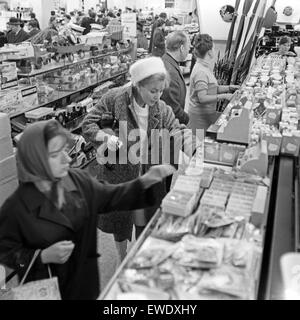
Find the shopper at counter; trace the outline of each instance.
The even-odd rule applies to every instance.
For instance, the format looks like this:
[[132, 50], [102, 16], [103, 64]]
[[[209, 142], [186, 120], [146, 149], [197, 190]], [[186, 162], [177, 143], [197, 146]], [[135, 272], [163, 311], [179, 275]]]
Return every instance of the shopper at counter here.
[[198, 34], [194, 40], [194, 53], [197, 59], [190, 78], [190, 100], [188, 113], [190, 119], [189, 126], [194, 131], [197, 129], [202, 129], [206, 131], [210, 125], [216, 121], [218, 115], [216, 109], [218, 100], [230, 100], [234, 91], [239, 88], [236, 86], [219, 86], [217, 80], [213, 74], [214, 58], [214, 46], [212, 37], [206, 34]]
[[96, 13], [94, 11], [90, 11], [88, 17], [84, 17], [81, 22], [81, 27], [84, 27], [85, 29], [83, 33], [83, 35], [84, 35], [88, 34], [91, 30], [91, 24], [95, 24], [96, 22]]
[[142, 23], [138, 21], [137, 24], [137, 48], [143, 48], [144, 50], [148, 50], [148, 41], [144, 33], [143, 28], [143, 23]]
[[[135, 62], [130, 69], [132, 83], [120, 88], [113, 89], [102, 97], [100, 101], [88, 114], [83, 123], [83, 133], [87, 141], [91, 141], [97, 150], [98, 170], [98, 178], [115, 184], [131, 180], [148, 171], [153, 164], [153, 154], [156, 163], [163, 163], [168, 152], [172, 162], [173, 154], [176, 162], [178, 158], [179, 150], [183, 147], [186, 154], [190, 157], [195, 149], [190, 130], [184, 130], [184, 126], [180, 125], [173, 112], [171, 107], [166, 105], [160, 98], [166, 85], [167, 79], [167, 72], [161, 58], [151, 57]], [[141, 214], [133, 216], [132, 210], [125, 213], [115, 212], [109, 216], [101, 216], [99, 220], [99, 228], [106, 233], [113, 233], [120, 260], [125, 257], [127, 248], [127, 241], [132, 239], [133, 222], [136, 227], [136, 237], [138, 237], [158, 207], [154, 207]], [[108, 114], [108, 112], [115, 115], [118, 122], [123, 124], [118, 133], [99, 129], [98, 124], [104, 114]], [[103, 155], [107, 147], [113, 151], [117, 150], [116, 134], [123, 144], [119, 152], [125, 156], [122, 161], [117, 161], [111, 168], [107, 165]], [[162, 149], [162, 143], [158, 144], [155, 139], [151, 139], [152, 134], [162, 132], [162, 128], [171, 134], [175, 142], [174, 150]], [[165, 188], [157, 188], [158, 193], [165, 195], [166, 191]], [[133, 134], [135, 138], [129, 138]]]
[[37, 29], [40, 30], [40, 25], [38, 19], [36, 18], [36, 14], [32, 12], [31, 14], [30, 12], [31, 21], [35, 21], [37, 25]]
[[32, 20], [28, 22], [28, 30], [29, 30], [28, 34], [29, 38], [33, 37], [34, 36], [40, 32], [39, 28], [38, 30], [38, 25], [36, 21]]
[[152, 22], [153, 22], [151, 30], [151, 32], [149, 44], [149, 53], [152, 53], [153, 45], [153, 39], [155, 31], [157, 27], [157, 23], [158, 19], [161, 19], [165, 21], [167, 20], [167, 14], [165, 12], [161, 12], [159, 16], [156, 16], [154, 17], [153, 13], [151, 13], [153, 18]]
[[29, 36], [27, 32], [24, 31], [22, 27], [21, 29], [21, 21], [18, 19], [14, 17], [11, 17], [9, 20], [8, 24], [9, 24], [11, 28], [11, 33], [10, 31], [7, 35], [7, 42], [10, 44], [15, 44], [23, 42], [27, 40], [28, 40]]
[[166, 49], [165, 38], [164, 27], [165, 29], [165, 22], [163, 19], [159, 18], [156, 23], [156, 28], [154, 32], [153, 38], [152, 49], [152, 55], [158, 57], [162, 57], [164, 54]]
[[278, 51], [276, 52], [271, 53], [270, 56], [289, 56], [293, 57], [297, 56], [296, 53], [295, 53], [291, 51], [290, 50], [292, 42], [291, 38], [287, 36], [284, 36], [280, 38], [278, 46]]
[[176, 117], [180, 123], [187, 125], [189, 121], [189, 115], [184, 111], [185, 107], [186, 95], [186, 86], [184, 78], [179, 63], [185, 61], [188, 55], [190, 47], [190, 42], [189, 38], [187, 34], [181, 31], [176, 31], [169, 34], [166, 40], [166, 52], [163, 56], [162, 59], [168, 72], [170, 76], [170, 82], [169, 87], [165, 89], [163, 94], [161, 98], [167, 105], [171, 106]]
[[53, 276], [58, 277], [60, 291], [63, 299], [96, 299], [99, 294], [99, 283], [97, 263], [97, 215], [116, 210], [129, 210], [152, 206], [163, 199], [156, 194], [155, 189], [161, 185], [163, 178], [175, 172], [172, 166], [155, 166], [145, 175], [131, 182], [115, 185], [100, 183], [88, 176], [84, 171], [69, 168], [70, 160], [68, 155], [67, 142], [70, 134], [54, 120], [35, 123], [26, 128], [18, 144], [17, 158], [18, 170], [18, 176], [21, 183], [17, 190], [3, 205], [0, 211], [0, 263], [5, 265], [17, 271], [19, 276], [23, 276], [36, 250], [41, 249], [41, 253], [30, 271], [26, 281], [32, 281], [48, 278], [47, 264], [49, 265]]

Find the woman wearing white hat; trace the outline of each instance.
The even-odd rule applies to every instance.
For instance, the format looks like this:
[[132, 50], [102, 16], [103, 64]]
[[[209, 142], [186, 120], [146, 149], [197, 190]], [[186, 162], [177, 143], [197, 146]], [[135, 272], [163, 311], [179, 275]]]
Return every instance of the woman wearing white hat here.
[[[148, 171], [151, 166], [169, 160], [168, 156], [174, 152], [174, 161], [178, 160], [179, 149], [184, 147], [184, 152], [190, 157], [195, 149], [195, 141], [192, 141], [192, 135], [190, 130], [185, 130], [185, 126], [180, 125], [173, 112], [171, 107], [166, 105], [160, 98], [167, 84], [167, 72], [161, 58], [151, 57], [137, 61], [131, 66], [130, 73], [132, 82], [120, 88], [113, 89], [103, 96], [98, 104], [92, 109], [83, 122], [83, 132], [86, 139], [92, 142], [97, 149], [99, 166], [98, 178], [115, 184], [131, 180]], [[153, 208], [143, 215], [139, 214], [139, 221], [135, 220], [135, 216], [132, 211], [127, 214], [116, 212], [111, 215], [103, 215], [99, 221], [99, 228], [106, 233], [113, 233], [120, 259], [125, 258], [127, 246], [127, 240], [131, 240], [133, 225], [136, 224], [136, 237], [147, 223], [157, 208]], [[111, 114], [119, 124], [119, 133], [109, 130], [100, 130], [98, 124], [104, 114]], [[163, 143], [157, 143], [153, 137], [163, 129], [173, 137], [177, 149], [170, 152]], [[115, 164], [109, 166], [104, 164], [103, 149], [107, 147], [115, 152], [120, 146], [118, 159]], [[166, 193], [165, 186], [162, 185], [158, 193]], [[164, 155], [168, 158], [163, 160]]]

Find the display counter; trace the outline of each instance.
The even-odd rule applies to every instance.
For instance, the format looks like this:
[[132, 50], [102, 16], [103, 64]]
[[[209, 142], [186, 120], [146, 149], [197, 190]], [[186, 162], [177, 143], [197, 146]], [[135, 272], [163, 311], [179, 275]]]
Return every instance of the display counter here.
[[264, 298], [270, 300], [280, 300], [285, 299], [285, 290], [281, 273], [280, 264], [280, 259], [283, 254], [290, 252], [299, 252], [299, 227], [300, 229], [299, 218], [299, 164], [298, 159], [287, 157], [281, 157], [278, 160], [278, 176], [276, 188], [276, 197], [274, 200], [274, 219], [270, 231], [271, 239], [269, 246], [269, 262], [267, 266], [266, 282], [265, 287]]
[[[274, 60], [270, 58], [259, 65], [264, 72], [259, 78], [259, 67], [255, 66], [242, 88], [210, 131], [215, 136], [205, 141], [205, 164], [199, 180], [201, 188], [196, 190], [191, 198], [187, 194], [197, 180], [185, 171], [185, 176], [179, 176], [173, 188], [163, 201], [161, 206], [112, 279], [99, 297], [100, 300], [144, 299], [149, 300], [220, 300], [229, 299], [272, 300], [285, 298], [280, 266], [280, 258], [284, 253], [297, 251], [299, 247], [299, 177], [298, 156], [299, 152], [297, 135], [297, 127], [299, 119], [297, 108], [299, 89], [294, 82], [286, 84], [284, 80], [285, 61]], [[266, 76], [266, 70], [270, 75], [268, 86], [262, 85]], [[290, 97], [292, 93], [298, 96], [290, 104]], [[233, 128], [244, 131], [239, 135]], [[281, 68], [281, 77], [277, 76], [277, 71]], [[276, 72], [276, 77], [272, 72], [272, 67]], [[256, 72], [255, 84], [253, 79]]]

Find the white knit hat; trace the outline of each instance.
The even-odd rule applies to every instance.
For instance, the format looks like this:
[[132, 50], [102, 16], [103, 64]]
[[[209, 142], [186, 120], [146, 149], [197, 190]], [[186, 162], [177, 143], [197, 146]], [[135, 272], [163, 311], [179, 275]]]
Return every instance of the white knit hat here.
[[158, 57], [151, 57], [139, 60], [133, 64], [132, 65], [129, 71], [131, 76], [131, 80], [134, 85], [135, 85], [141, 81], [155, 74], [164, 73], [162, 74], [167, 74], [167, 72], [164, 64], [162, 59]]

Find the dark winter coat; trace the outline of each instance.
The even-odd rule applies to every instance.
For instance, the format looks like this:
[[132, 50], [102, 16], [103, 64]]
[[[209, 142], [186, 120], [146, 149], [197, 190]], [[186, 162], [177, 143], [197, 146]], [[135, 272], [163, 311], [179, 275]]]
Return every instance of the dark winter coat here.
[[29, 39], [29, 36], [27, 32], [25, 32], [21, 27], [21, 30], [17, 33], [19, 34], [12, 33], [14, 32], [9, 32], [7, 35], [7, 42], [10, 44], [14, 44], [23, 42]]
[[[74, 169], [69, 171], [69, 175], [64, 181], [64, 185], [67, 203], [62, 210], [57, 209], [47, 197], [37, 189], [33, 183], [21, 184], [14, 194], [5, 202], [0, 211], [0, 263], [17, 271], [19, 276], [23, 276], [36, 249], [44, 249], [57, 242], [64, 241], [73, 241], [75, 245], [73, 252], [69, 260], [64, 264], [49, 264], [53, 275], [58, 277], [60, 289], [63, 299], [96, 299], [99, 294], [99, 283], [97, 261], [97, 215], [114, 210], [120, 210], [137, 209], [148, 206], [152, 206], [161, 199], [155, 197], [153, 191], [160, 183], [147, 181], [147, 188], [143, 177], [129, 183], [116, 185], [106, 185], [91, 178], [83, 171]], [[25, 282], [48, 278], [47, 266], [43, 264], [39, 256], [32, 268]]]
[[163, 30], [159, 28], [156, 28], [154, 32], [153, 39], [152, 50], [152, 54], [153, 56], [162, 57], [165, 53], [166, 48], [165, 39], [165, 35]]
[[178, 119], [180, 123], [187, 125], [189, 121], [189, 115], [184, 111], [186, 98], [186, 86], [184, 78], [182, 72], [178, 63], [170, 54], [166, 53], [161, 57], [169, 74], [170, 78], [170, 83], [169, 88], [165, 89], [161, 98], [166, 104], [172, 107], [174, 113], [176, 118]]

